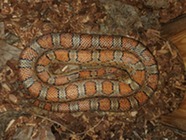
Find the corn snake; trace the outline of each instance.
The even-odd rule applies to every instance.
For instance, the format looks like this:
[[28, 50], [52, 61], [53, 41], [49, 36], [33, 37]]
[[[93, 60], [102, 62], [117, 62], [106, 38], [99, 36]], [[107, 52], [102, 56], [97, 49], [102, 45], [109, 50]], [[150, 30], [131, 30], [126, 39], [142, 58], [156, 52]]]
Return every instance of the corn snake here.
[[[148, 49], [140, 42], [131, 38], [118, 36], [74, 34], [66, 33], [65, 34], [59, 33], [52, 33], [40, 37], [35, 40], [27, 47], [23, 50], [20, 56], [19, 67], [19, 77], [26, 91], [33, 98], [33, 104], [47, 110], [61, 112], [90, 111], [127, 111], [133, 109], [138, 108], [148, 101], [155, 91], [158, 83], [158, 68], [154, 57]], [[63, 65], [62, 72], [54, 72], [51, 67], [56, 65], [55, 64]]]

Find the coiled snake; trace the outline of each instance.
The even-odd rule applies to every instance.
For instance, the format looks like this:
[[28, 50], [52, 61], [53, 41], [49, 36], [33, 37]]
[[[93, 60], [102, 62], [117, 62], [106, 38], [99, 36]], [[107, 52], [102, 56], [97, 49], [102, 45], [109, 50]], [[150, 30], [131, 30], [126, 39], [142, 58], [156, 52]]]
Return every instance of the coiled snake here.
[[[19, 77], [26, 91], [33, 99], [33, 104], [50, 111], [64, 112], [87, 111], [126, 111], [138, 108], [148, 101], [148, 100], [155, 91], [157, 87], [158, 79], [158, 68], [154, 57], [148, 49], [143, 44], [136, 40], [131, 38], [118, 36], [94, 35], [87, 35], [64, 33], [52, 33], [40, 37], [35, 40], [27, 47], [23, 50], [20, 56], [19, 67]], [[61, 70], [55, 70], [52, 68], [57, 66], [57, 68], [62, 67]]]

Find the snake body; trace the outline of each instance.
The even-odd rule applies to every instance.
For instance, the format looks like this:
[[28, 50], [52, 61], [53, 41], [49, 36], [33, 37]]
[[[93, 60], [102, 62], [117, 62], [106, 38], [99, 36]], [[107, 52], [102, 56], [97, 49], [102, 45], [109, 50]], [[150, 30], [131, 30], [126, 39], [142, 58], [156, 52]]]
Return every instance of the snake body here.
[[[148, 101], [148, 100], [155, 91], [158, 83], [158, 71], [157, 64], [154, 57], [148, 49], [143, 44], [136, 40], [131, 38], [119, 36], [93, 35], [62, 33], [50, 33], [36, 39], [27, 47], [23, 50], [20, 56], [19, 67], [19, 77], [26, 91], [32, 98], [33, 104], [47, 110], [61, 112], [90, 111], [126, 111], [138, 108]], [[56, 72], [51, 68], [58, 64], [57, 67], [62, 66], [61, 72]]]

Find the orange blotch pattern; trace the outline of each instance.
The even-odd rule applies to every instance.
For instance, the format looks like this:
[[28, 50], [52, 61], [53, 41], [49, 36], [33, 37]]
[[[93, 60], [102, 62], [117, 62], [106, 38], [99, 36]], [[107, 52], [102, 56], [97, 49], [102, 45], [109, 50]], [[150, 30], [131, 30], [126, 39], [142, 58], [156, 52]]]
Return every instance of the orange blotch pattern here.
[[135, 64], [140, 60], [133, 55], [133, 54], [125, 52], [122, 58], [122, 60], [125, 64], [129, 65], [127, 64]]
[[69, 81], [67, 77], [68, 76], [58, 76], [57, 78], [56, 76], [55, 83], [56, 85], [60, 85], [68, 83]]
[[44, 109], [48, 110], [49, 111], [50, 111], [52, 107], [51, 103], [46, 103], [44, 107]]
[[112, 83], [108, 81], [105, 81], [102, 83], [102, 87], [103, 91], [101, 91], [105, 94], [109, 95], [113, 93], [113, 83]]
[[85, 83], [85, 89], [86, 93], [88, 96], [92, 96], [92, 95], [96, 94], [96, 83], [91, 81], [89, 81]]
[[49, 87], [46, 99], [49, 101], [58, 101], [59, 100], [58, 95], [58, 89], [55, 89], [57, 88], [50, 86], [52, 87]]
[[45, 56], [47, 55], [44, 55], [40, 57], [37, 63], [37, 64], [41, 65], [46, 66], [52, 61], [50, 60]]
[[61, 34], [60, 38], [61, 44], [61, 46], [65, 47], [63, 48], [68, 48], [72, 47], [72, 34]]
[[152, 54], [147, 50], [145, 50], [144, 52], [143, 50], [142, 56], [149, 58], [145, 61], [144, 60], [144, 64], [147, 66], [150, 66], [157, 63], [155, 61], [153, 58]]
[[68, 54], [70, 53], [66, 50], [58, 50], [54, 51], [54, 52], [56, 56], [56, 58], [57, 60], [66, 62], [69, 61], [69, 55]]
[[81, 46], [83, 49], [91, 47], [92, 43], [92, 37], [89, 35], [81, 35]]
[[81, 63], [83, 63], [91, 61], [92, 57], [92, 53], [89, 51], [78, 51], [77, 57], [78, 56], [77, 60]]
[[79, 72], [79, 77], [82, 78], [89, 78], [91, 73], [89, 72], [91, 71], [83, 71]]
[[49, 34], [47, 35], [46, 35], [38, 39], [37, 41], [40, 46], [44, 48], [53, 48], [52, 40], [52, 36]]
[[149, 75], [147, 79], [148, 83], [148, 84], [151, 88], [156, 89], [157, 88], [158, 80], [158, 75], [154, 74], [153, 75]]
[[123, 111], [126, 111], [130, 109], [131, 107], [130, 101], [127, 99], [123, 98], [119, 100], [120, 109]]
[[106, 98], [102, 99], [100, 99], [99, 102], [99, 109], [102, 111], [109, 111], [111, 106], [110, 100]]
[[41, 83], [36, 81], [36, 82], [33, 83], [28, 89], [31, 95], [31, 96], [36, 97], [38, 97], [42, 88], [42, 87]]
[[119, 83], [120, 94], [123, 95], [127, 96], [128, 95], [132, 92], [132, 90], [129, 85], [126, 84], [122, 82]]
[[68, 85], [66, 88], [66, 94], [68, 99], [76, 99], [77, 98], [79, 93], [78, 88], [78, 86], [74, 84], [70, 84], [72, 85]]
[[49, 73], [45, 71], [38, 73], [38, 76], [43, 82], [47, 82], [50, 77]]
[[142, 105], [148, 100], [148, 96], [143, 92], [139, 92], [137, 93], [136, 93], [135, 97], [138, 101], [140, 105]]
[[100, 46], [104, 47], [105, 48], [111, 48], [112, 47], [112, 43], [113, 37], [109, 36], [111, 37], [105, 36], [101, 36], [100, 39]]
[[83, 111], [87, 111], [90, 110], [90, 101], [88, 100], [83, 100], [85, 101], [80, 101], [78, 102], [79, 108], [79, 110]]
[[137, 71], [132, 75], [134, 76], [132, 76], [135, 81], [139, 84], [142, 85], [145, 79], [145, 71]]
[[34, 73], [32, 69], [28, 68], [20, 68], [19, 70], [19, 74], [20, 76], [19, 77], [21, 81], [23, 81], [34, 75]]
[[138, 42], [130, 38], [123, 38], [122, 41], [123, 45], [129, 47], [131, 47], [132, 48], [137, 46]]
[[114, 52], [112, 51], [101, 51], [100, 54], [100, 62], [101, 60], [104, 64], [104, 62], [108, 62], [113, 61], [114, 57], [114, 53], [113, 55]]
[[98, 69], [97, 74], [98, 76], [102, 76], [106, 73], [105, 70], [106, 69]]
[[23, 59], [32, 60], [32, 59], [37, 57], [37, 53], [32, 49], [28, 47], [23, 51], [23, 53], [21, 55], [22, 60]]
[[61, 103], [60, 105], [59, 103], [58, 109], [59, 107], [59, 111], [64, 112], [69, 112], [70, 110], [69, 104], [67, 103]]

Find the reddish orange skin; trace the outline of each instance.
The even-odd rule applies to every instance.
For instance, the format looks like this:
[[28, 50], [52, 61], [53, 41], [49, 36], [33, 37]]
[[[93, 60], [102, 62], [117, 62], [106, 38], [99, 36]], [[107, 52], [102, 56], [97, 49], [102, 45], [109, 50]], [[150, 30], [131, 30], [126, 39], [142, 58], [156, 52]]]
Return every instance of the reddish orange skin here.
[[103, 93], [106, 93], [104, 94], [109, 95], [113, 93], [113, 84], [112, 83], [108, 81], [104, 81], [102, 84], [103, 89]]
[[[159, 74], [156, 61], [154, 57], [148, 49], [143, 44], [136, 40], [131, 38], [114, 36], [96, 35], [67, 34], [52, 33], [38, 38], [34, 41], [26, 48], [22, 51], [20, 58], [20, 63], [19, 76], [20, 80], [27, 91], [34, 99], [33, 104], [49, 111], [67, 112], [82, 111], [127, 111], [138, 108], [147, 102], [151, 96], [156, 91], [158, 84], [158, 74]], [[49, 69], [52, 63], [61, 63], [64, 69], [61, 70], [61, 74], [57, 75]], [[125, 76], [127, 73], [129, 76]]]
[[70, 99], [76, 99], [78, 96], [78, 87], [75, 85], [69, 85], [66, 89], [67, 98]]
[[89, 81], [91, 82], [86, 82], [85, 85], [85, 89], [86, 89], [89, 96], [91, 96], [95, 94], [96, 94], [96, 83]]

